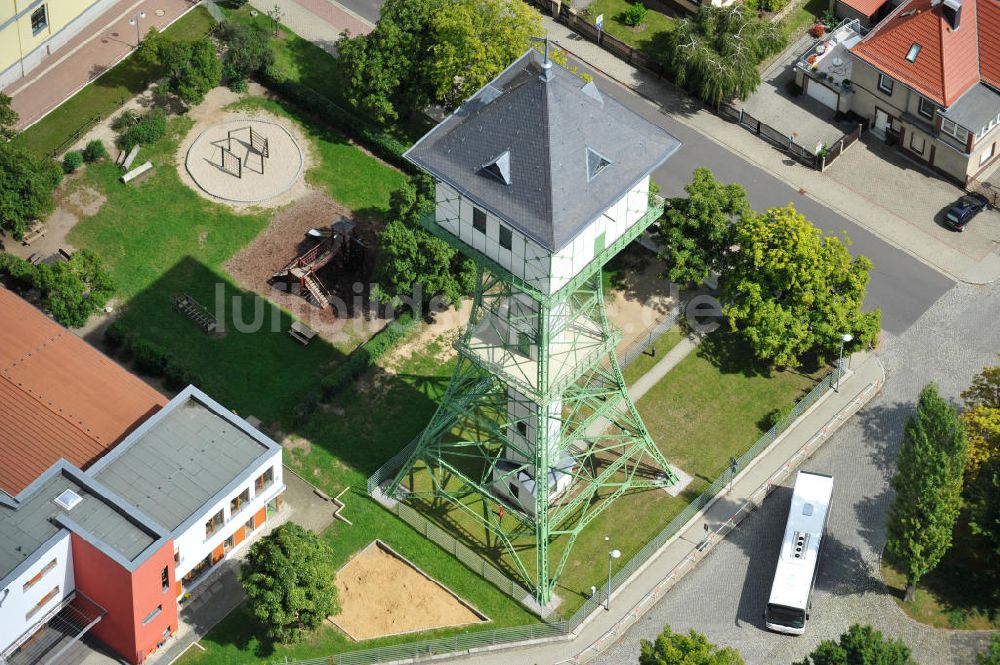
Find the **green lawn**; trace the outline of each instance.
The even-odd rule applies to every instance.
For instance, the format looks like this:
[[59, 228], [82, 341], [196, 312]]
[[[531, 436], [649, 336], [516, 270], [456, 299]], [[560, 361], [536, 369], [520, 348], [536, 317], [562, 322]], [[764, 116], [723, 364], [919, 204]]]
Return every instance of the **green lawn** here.
[[675, 327], [662, 335], [645, 351], [634, 359], [630, 364], [623, 368], [623, 375], [627, 386], [631, 385], [664, 358], [666, 354], [684, 338], [684, 333], [679, 327]]
[[[675, 499], [661, 489], [634, 491], [620, 497], [614, 505], [595, 519], [580, 535], [555, 591], [562, 601], [557, 612], [567, 618], [588, 599], [591, 585], [598, 586], [607, 576], [607, 552], [612, 546], [624, 554], [615, 565], [622, 566], [728, 467], [730, 457], [741, 455], [770, 428], [770, 413], [791, 406], [813, 387], [825, 369], [809, 374], [787, 371], [770, 374], [759, 371], [749, 360], [750, 351], [727, 332], [712, 334], [697, 350], [685, 358], [636, 404], [653, 438], [668, 460], [695, 478], [685, 491]], [[485, 536], [479, 522], [445, 504], [423, 500], [418, 503], [420, 511], [511, 575], [516, 568], [504, 549]], [[430, 483], [425, 470], [415, 473], [411, 485], [420, 492]], [[550, 556], [557, 559], [567, 541], [559, 538], [550, 546]], [[669, 333], [660, 339], [664, 350], [677, 342], [681, 333]], [[479, 500], [468, 498], [465, 503], [474, 513], [485, 509]], [[525, 563], [530, 575], [534, 564], [529, 555]], [[638, 370], [630, 370], [630, 378], [638, 375]]]
[[[452, 363], [434, 360], [447, 344], [438, 339], [399, 363], [383, 361], [357, 385], [342, 392], [334, 404], [315, 416], [298, 433], [302, 438], [286, 449], [285, 462], [329, 494], [339, 493], [345, 485], [356, 489], [347, 495], [345, 514], [355, 525], [336, 523], [323, 534], [334, 550], [338, 567], [377, 536], [492, 619], [481, 626], [423, 632], [416, 638], [429, 639], [457, 633], [531, 623], [538, 620], [510, 598], [472, 572], [450, 555], [367, 497], [364, 492], [366, 477], [418, 433], [430, 418], [449, 380]], [[323, 656], [343, 651], [413, 640], [414, 636], [353, 643], [332, 626], [325, 626], [295, 646], [269, 645], [259, 637], [260, 630], [244, 608], [238, 609], [199, 642], [207, 651], [189, 650], [179, 665], [265, 663], [274, 663], [286, 656], [291, 659]]]
[[818, 21], [819, 18], [830, 5], [823, 0], [807, 0], [791, 11], [783, 21], [782, 26], [791, 44]]
[[904, 574], [884, 555], [881, 568], [883, 579], [897, 604], [914, 620], [939, 628], [974, 630], [1000, 630], [1000, 606], [995, 593], [997, 580], [995, 573], [1000, 567], [984, 539], [973, 535], [969, 530], [967, 514], [963, 512], [955, 529], [952, 546], [936, 568], [926, 575], [919, 583], [914, 601], [904, 602], [906, 582]]
[[632, 3], [626, 0], [595, 0], [587, 9], [583, 19], [594, 25], [597, 16], [604, 14], [604, 26], [603, 31], [650, 56], [656, 56], [662, 53], [664, 35], [674, 30], [677, 24], [677, 19], [649, 8], [644, 26], [637, 30], [625, 24], [622, 17], [625, 10]]
[[[129, 99], [141, 92], [153, 81], [163, 75], [160, 67], [143, 65], [130, 56], [95, 80], [89, 85], [62, 104], [37, 123], [18, 135], [13, 142], [37, 155], [44, 156], [59, 148], [67, 141], [87, 122], [96, 116], [106, 118], [111, 115]], [[215, 23], [204, 7], [196, 7], [166, 30], [165, 34], [174, 39], [194, 41], [204, 36]]]

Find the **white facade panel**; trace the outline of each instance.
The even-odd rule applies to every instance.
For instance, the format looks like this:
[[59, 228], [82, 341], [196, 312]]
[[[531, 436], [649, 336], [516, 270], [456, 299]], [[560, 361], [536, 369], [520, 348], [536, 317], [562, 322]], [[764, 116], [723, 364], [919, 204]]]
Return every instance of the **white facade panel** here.
[[[69, 531], [63, 531], [59, 538], [28, 568], [4, 589], [0, 590], [0, 651], [4, 650], [45, 619], [75, 588], [70, 535]], [[40, 601], [56, 587], [60, 590], [40, 606]], [[24, 585], [41, 573], [40, 577], [25, 590]]]
[[[272, 499], [284, 490], [281, 450], [279, 449], [264, 461], [243, 474], [238, 487], [217, 501], [204, 507], [199, 513], [198, 518], [180, 533], [173, 533], [175, 550], [179, 552], [180, 558], [175, 570], [176, 579], [180, 579], [209, 555], [238, 529], [243, 527], [249, 519]], [[259, 494], [254, 492], [254, 481], [269, 468], [273, 468], [274, 481]], [[246, 504], [233, 516], [230, 511], [230, 501], [249, 487], [251, 500]], [[211, 536], [206, 537], [206, 522], [221, 510], [224, 514], [224, 524], [213, 532]]]

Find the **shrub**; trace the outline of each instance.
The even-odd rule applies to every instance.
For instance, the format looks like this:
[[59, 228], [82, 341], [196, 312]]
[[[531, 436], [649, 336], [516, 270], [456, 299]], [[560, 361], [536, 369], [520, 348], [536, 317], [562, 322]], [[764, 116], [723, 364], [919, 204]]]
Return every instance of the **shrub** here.
[[317, 410], [322, 402], [323, 394], [318, 391], [312, 391], [303, 396], [294, 407], [292, 413], [294, 423], [299, 426], [303, 426]]
[[102, 140], [94, 139], [87, 144], [83, 152], [83, 157], [86, 162], [91, 163], [104, 159], [108, 157], [108, 152]]
[[37, 271], [36, 266], [26, 260], [8, 253], [2, 253], [0, 256], [0, 273], [9, 277], [14, 287], [20, 290], [26, 290], [33, 287]]
[[114, 321], [105, 329], [104, 336], [105, 347], [111, 352], [115, 352], [121, 350], [128, 350], [130, 343], [131, 333], [120, 319]]
[[190, 385], [199, 383], [197, 377], [189, 370], [181, 365], [168, 355], [163, 373], [164, 381], [166, 387], [171, 390], [178, 391]]
[[113, 120], [111, 124], [112, 129], [118, 132], [122, 132], [139, 121], [141, 116], [133, 109], [126, 109]]
[[136, 124], [129, 127], [120, 137], [121, 148], [129, 150], [136, 145], [149, 145], [161, 139], [166, 133], [166, 113], [159, 109], [155, 109], [142, 117]]
[[634, 2], [623, 12], [622, 19], [626, 25], [634, 27], [638, 26], [645, 22], [649, 10], [640, 2]]
[[164, 349], [155, 343], [142, 339], [138, 339], [131, 345], [131, 349], [133, 356], [133, 362], [136, 370], [142, 373], [153, 376], [163, 376], [166, 370], [169, 360]]
[[76, 171], [84, 162], [84, 155], [79, 151], [69, 151], [64, 157], [62, 164], [63, 171], [68, 174]]

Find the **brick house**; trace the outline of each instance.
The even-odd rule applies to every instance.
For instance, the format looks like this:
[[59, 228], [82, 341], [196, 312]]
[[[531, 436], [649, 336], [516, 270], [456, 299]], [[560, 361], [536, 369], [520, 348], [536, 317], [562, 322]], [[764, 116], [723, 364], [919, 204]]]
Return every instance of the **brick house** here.
[[885, 20], [851, 47], [851, 110], [867, 119], [872, 132], [965, 187], [973, 179], [984, 179], [997, 167], [1000, 156], [1000, 54], [1000, 3], [996, 0], [907, 0], [897, 7]]

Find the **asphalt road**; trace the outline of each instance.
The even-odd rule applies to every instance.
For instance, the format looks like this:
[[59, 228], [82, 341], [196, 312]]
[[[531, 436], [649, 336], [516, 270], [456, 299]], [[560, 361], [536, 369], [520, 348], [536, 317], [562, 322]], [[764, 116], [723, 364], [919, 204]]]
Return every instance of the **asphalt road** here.
[[[880, 308], [882, 312], [882, 327], [893, 335], [900, 335], [929, 307], [955, 284], [952, 280], [891, 245], [877, 236], [797, 190], [687, 125], [666, 114], [660, 107], [648, 101], [631, 90], [574, 60], [572, 64], [592, 74], [601, 91], [669, 132], [683, 143], [682, 148], [652, 175], [662, 188], [661, 194], [665, 196], [682, 195], [695, 167], [708, 167], [721, 182], [740, 182], [746, 187], [751, 204], [758, 210], [793, 203], [798, 210], [827, 234], [842, 235], [845, 231], [853, 243], [852, 252], [868, 256], [874, 262], [865, 308]], [[771, 149], [762, 142], [761, 149]]]
[[378, 21], [383, 3], [383, 0], [336, 0], [337, 3], [359, 15], [373, 24]]
[[[885, 515], [893, 496], [887, 480], [892, 476], [904, 424], [923, 385], [934, 380], [945, 397], [960, 403], [960, 393], [985, 364], [994, 364], [1000, 344], [1000, 330], [993, 324], [1000, 319], [1000, 284], [985, 286], [959, 285], [939, 300], [901, 337], [889, 339], [881, 356], [888, 374], [883, 392], [833, 436], [802, 468], [834, 475], [834, 498], [806, 635], [797, 638], [765, 631], [761, 615], [768, 598], [790, 500], [792, 479], [776, 491], [704, 560], [596, 661], [601, 665], [620, 665], [636, 662], [640, 639], [653, 639], [666, 623], [681, 632], [693, 628], [706, 634], [712, 642], [738, 648], [748, 665], [786, 665], [800, 660], [823, 639], [834, 639], [853, 623], [871, 624], [888, 635], [904, 639], [921, 665], [970, 665], [989, 639], [987, 634], [932, 629], [906, 618], [882, 585], [878, 562], [885, 542]], [[944, 336], [962, 340], [962, 344], [941, 344]]]

